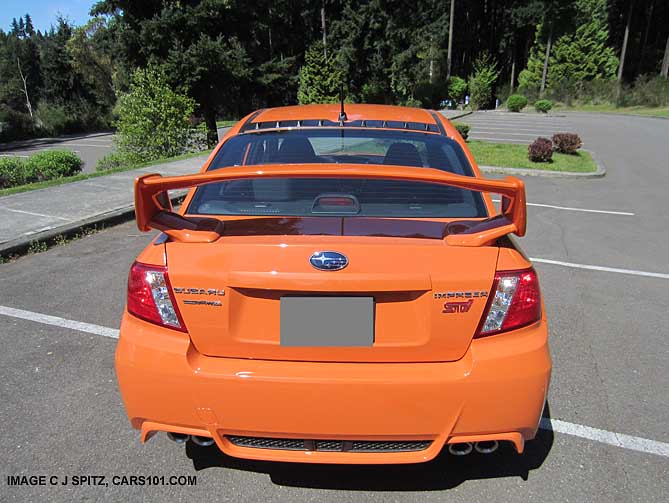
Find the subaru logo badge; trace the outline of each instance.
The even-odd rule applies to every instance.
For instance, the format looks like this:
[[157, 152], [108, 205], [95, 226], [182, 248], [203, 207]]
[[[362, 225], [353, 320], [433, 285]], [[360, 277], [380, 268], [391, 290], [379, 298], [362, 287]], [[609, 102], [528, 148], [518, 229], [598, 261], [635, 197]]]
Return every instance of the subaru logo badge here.
[[345, 268], [348, 264], [348, 260], [346, 256], [338, 252], [332, 251], [318, 251], [313, 253], [309, 260], [313, 267], [320, 270], [331, 271], [336, 271]]

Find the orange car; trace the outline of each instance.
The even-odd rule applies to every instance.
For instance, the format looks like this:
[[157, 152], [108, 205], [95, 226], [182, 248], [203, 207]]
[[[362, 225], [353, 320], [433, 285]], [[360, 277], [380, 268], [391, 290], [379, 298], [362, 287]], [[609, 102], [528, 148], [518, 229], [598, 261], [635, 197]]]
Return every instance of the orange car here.
[[[536, 272], [509, 235], [526, 233], [525, 184], [516, 178], [483, 179], [470, 152], [453, 126], [438, 113], [412, 108], [364, 105], [314, 105], [255, 111], [235, 125], [213, 151], [199, 174], [175, 177], [144, 175], [135, 181], [136, 220], [140, 231], [162, 230], [131, 267], [116, 359], [118, 380], [128, 416], [144, 441], [160, 430], [176, 441], [218, 446], [225, 454], [248, 459], [324, 463], [411, 463], [431, 460], [446, 446], [455, 455], [493, 452], [501, 441], [511, 442], [519, 454], [536, 433], [549, 386], [551, 363], [547, 341], [547, 325]], [[179, 211], [172, 210], [168, 190], [191, 188]], [[491, 192], [501, 197], [499, 212], [492, 203]]]

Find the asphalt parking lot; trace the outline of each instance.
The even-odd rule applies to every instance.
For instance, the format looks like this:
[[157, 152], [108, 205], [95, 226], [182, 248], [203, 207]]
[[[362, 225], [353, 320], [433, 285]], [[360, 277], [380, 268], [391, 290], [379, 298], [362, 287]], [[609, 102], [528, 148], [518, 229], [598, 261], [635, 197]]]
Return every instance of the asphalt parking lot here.
[[558, 113], [540, 114], [532, 112], [516, 113], [501, 111], [479, 111], [457, 120], [471, 126], [469, 138], [473, 140], [522, 144], [529, 144], [539, 136], [551, 138], [553, 134], [560, 132], [572, 132], [573, 127], [572, 120], [573, 114], [562, 114]]
[[[520, 241], [540, 275], [550, 326], [554, 371], [543, 429], [520, 457], [507, 446], [490, 455], [475, 454], [459, 459], [444, 453], [431, 463], [405, 466], [338, 466], [251, 462], [225, 457], [213, 448], [175, 445], [161, 434], [142, 447], [126, 419], [113, 371], [114, 337], [123, 307], [128, 266], [152, 236], [139, 233], [132, 221], [45, 252], [0, 265], [0, 333], [4, 350], [0, 353], [0, 438], [5, 451], [1, 465], [0, 501], [60, 501], [140, 499], [144, 501], [187, 501], [204, 498], [226, 501], [531, 501], [665, 501], [669, 485], [669, 379], [667, 375], [669, 344], [667, 297], [669, 290], [669, 214], [666, 210], [667, 173], [666, 144], [669, 133], [669, 120], [615, 116], [571, 114], [564, 119], [606, 166], [608, 173], [604, 179], [580, 180], [527, 177], [529, 235]], [[8, 487], [7, 475], [92, 475], [197, 475], [196, 486], [58, 486]]]

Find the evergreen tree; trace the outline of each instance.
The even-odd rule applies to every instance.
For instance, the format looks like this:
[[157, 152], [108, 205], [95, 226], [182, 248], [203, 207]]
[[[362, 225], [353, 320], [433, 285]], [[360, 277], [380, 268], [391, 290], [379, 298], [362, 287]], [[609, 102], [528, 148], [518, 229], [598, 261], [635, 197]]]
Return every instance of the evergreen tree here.
[[317, 41], [308, 49], [305, 55], [305, 63], [301, 68], [299, 74], [298, 101], [300, 104], [323, 103], [336, 103], [339, 99], [339, 94], [342, 81], [342, 73], [339, 69], [335, 59], [332, 53], [325, 54], [322, 41]]
[[[560, 35], [553, 45], [548, 64], [547, 88], [556, 88], [560, 86], [572, 86], [577, 82], [599, 79], [608, 80], [614, 78], [618, 64], [618, 60], [613, 49], [607, 46], [608, 34], [606, 0], [575, 0], [575, 14], [570, 28], [563, 29], [566, 33]], [[542, 39], [546, 29], [545, 24], [548, 20], [537, 26], [535, 46], [534, 45], [526, 67], [519, 76], [519, 91], [533, 93], [539, 88], [546, 46]]]

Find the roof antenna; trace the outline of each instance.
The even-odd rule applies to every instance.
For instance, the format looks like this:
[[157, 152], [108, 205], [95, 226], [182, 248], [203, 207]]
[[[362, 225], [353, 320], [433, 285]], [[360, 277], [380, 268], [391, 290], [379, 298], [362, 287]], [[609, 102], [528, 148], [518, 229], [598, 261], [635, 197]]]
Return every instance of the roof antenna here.
[[345, 99], [344, 90], [344, 85], [342, 80], [340, 87], [340, 108], [339, 121], [341, 126], [343, 126], [343, 123], [348, 120], [346, 113], [344, 109], [344, 103]]

